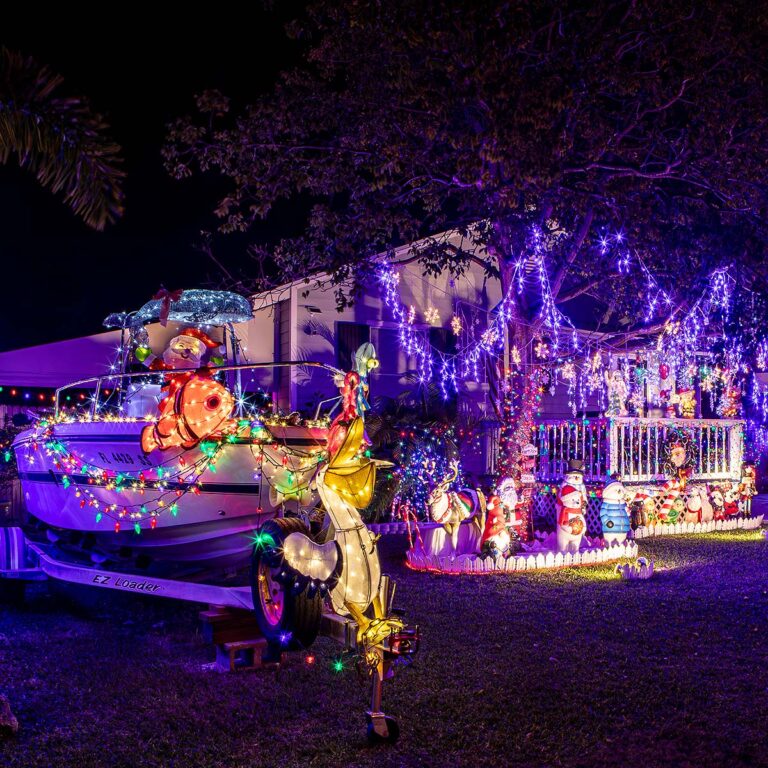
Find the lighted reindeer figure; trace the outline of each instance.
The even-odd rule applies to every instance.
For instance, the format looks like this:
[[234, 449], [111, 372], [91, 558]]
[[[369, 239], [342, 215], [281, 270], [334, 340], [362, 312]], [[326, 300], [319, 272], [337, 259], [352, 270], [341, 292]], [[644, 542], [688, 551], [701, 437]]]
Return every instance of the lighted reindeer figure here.
[[449, 463], [449, 472], [437, 485], [431, 492], [427, 500], [430, 519], [443, 526], [451, 541], [451, 550], [454, 556], [457, 552], [460, 526], [465, 520], [472, 518], [472, 525], [476, 527], [476, 532], [478, 537], [482, 534], [485, 522], [485, 496], [478, 490], [463, 489], [457, 492], [449, 490], [451, 484], [455, 482], [458, 476], [458, 461], [454, 460]]

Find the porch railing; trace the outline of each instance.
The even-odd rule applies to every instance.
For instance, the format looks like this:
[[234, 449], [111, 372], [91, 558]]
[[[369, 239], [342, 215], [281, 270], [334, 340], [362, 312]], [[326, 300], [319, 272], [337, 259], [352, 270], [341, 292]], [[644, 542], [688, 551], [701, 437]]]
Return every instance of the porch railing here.
[[608, 474], [618, 473], [624, 482], [639, 483], [656, 481], [664, 472], [664, 449], [674, 429], [683, 429], [696, 448], [696, 461], [692, 479], [705, 480], [739, 479], [743, 454], [743, 421], [720, 419], [661, 419], [626, 417], [608, 418], [576, 420], [567, 422], [544, 420], [536, 424], [535, 439], [538, 450], [537, 479], [544, 482], [559, 481], [566, 472], [569, 459], [578, 458], [584, 461], [585, 482], [602, 482]]

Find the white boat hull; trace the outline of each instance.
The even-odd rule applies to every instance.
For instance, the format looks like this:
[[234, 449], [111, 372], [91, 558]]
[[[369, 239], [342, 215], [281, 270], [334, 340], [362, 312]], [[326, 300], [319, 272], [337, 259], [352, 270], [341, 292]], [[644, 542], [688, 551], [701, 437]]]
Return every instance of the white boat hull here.
[[[33, 431], [18, 436], [15, 447], [26, 511], [53, 528], [94, 534], [98, 547], [108, 552], [126, 548], [159, 560], [233, 568], [246, 562], [252, 547], [252, 530], [281, 511], [270, 503], [269, 486], [261, 481], [254, 453], [255, 441], [247, 440], [224, 444], [216, 462], [216, 472], [207, 467], [199, 476], [193, 472], [202, 455], [200, 448], [157, 450], [145, 455], [140, 446], [140, 433], [147, 422], [95, 422], [58, 423], [54, 428], [55, 438], [80, 462], [110, 473], [129, 473], [133, 479], [141, 472], [146, 482], [139, 489], [126, 484], [120, 489], [94, 484], [88, 474], [66, 471], [57, 454], [32, 441]], [[272, 430], [280, 444], [307, 449], [324, 443], [325, 429], [287, 429]], [[167, 499], [165, 509], [156, 516], [154, 529], [144, 524], [136, 534], [130, 511], [144, 504], [151, 507], [161, 498]], [[168, 509], [169, 500], [179, 503], [176, 517]], [[92, 495], [98, 505], [83, 503], [87, 493]], [[158, 478], [167, 484], [162, 490], [153, 487]], [[190, 491], [199, 477], [199, 493]], [[99, 509], [110, 508], [111, 514], [98, 515]], [[115, 532], [115, 521], [120, 522], [120, 532]], [[130, 510], [120, 517], [122, 509]]]

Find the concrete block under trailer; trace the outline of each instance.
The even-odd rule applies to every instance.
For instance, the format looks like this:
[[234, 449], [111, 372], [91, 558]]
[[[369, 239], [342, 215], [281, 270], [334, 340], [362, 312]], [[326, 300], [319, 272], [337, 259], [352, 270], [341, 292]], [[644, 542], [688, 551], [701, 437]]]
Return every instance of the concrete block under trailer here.
[[[27, 540], [19, 527], [0, 528], [0, 599], [4, 595], [22, 599], [26, 583], [44, 581], [48, 579], [87, 586], [252, 611], [254, 610], [253, 589], [245, 586], [232, 587], [127, 573], [59, 559], [53, 556], [45, 545]], [[372, 674], [371, 707], [366, 713], [369, 740], [394, 743], [399, 735], [399, 728], [395, 719], [383, 713], [381, 707], [383, 681], [394, 676], [394, 663], [399, 657], [412, 655], [419, 647], [418, 627], [388, 638], [378, 651], [381, 655], [383, 672]], [[352, 619], [327, 611], [322, 614], [319, 634], [340, 643], [345, 650], [357, 650], [357, 624]], [[395, 586], [387, 575], [381, 577], [380, 596], [382, 604], [391, 608]]]

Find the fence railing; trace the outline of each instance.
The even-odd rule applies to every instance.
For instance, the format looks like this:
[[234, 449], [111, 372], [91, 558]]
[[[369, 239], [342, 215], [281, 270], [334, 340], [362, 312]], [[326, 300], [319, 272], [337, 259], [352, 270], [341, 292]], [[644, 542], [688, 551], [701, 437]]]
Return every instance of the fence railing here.
[[743, 420], [685, 419], [660, 419], [629, 417], [575, 420], [571, 422], [543, 420], [536, 425], [535, 440], [538, 450], [537, 479], [546, 482], [556, 481], [564, 477], [569, 459], [578, 458], [584, 462], [585, 482], [602, 482], [608, 474], [618, 473], [624, 482], [652, 482], [664, 474], [665, 449], [677, 430], [683, 430], [693, 446], [695, 453], [693, 479], [706, 480], [739, 479], [743, 454]]

